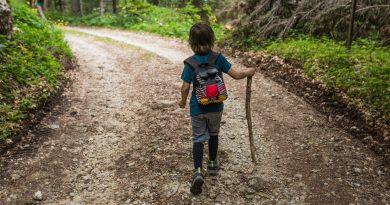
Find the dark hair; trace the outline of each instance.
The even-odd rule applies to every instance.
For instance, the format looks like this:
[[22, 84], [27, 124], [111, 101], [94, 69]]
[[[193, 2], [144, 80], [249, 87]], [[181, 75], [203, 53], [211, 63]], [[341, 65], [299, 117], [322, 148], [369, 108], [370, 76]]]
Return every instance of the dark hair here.
[[189, 35], [189, 43], [191, 48], [195, 54], [206, 54], [211, 51], [214, 45], [215, 40], [215, 36], [214, 32], [210, 26], [207, 23], [201, 22], [193, 25], [190, 30]]

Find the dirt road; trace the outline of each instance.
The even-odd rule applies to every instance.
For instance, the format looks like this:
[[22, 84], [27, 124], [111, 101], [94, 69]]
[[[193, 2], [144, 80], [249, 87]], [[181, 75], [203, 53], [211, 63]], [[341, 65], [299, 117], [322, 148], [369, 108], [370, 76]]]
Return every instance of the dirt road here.
[[[258, 150], [259, 166], [251, 164], [245, 117], [245, 80], [235, 81], [226, 77], [230, 96], [226, 104], [223, 118], [219, 157], [222, 168], [218, 177], [207, 177], [202, 195], [195, 197], [189, 193], [189, 182], [192, 175], [191, 138], [189, 111], [177, 108], [181, 83], [180, 76], [183, 65], [182, 60], [192, 54], [187, 45], [179, 41], [146, 34], [104, 29], [71, 28], [76, 32], [68, 32], [66, 38], [78, 59], [79, 68], [71, 72], [72, 86], [63, 93], [60, 101], [35, 129], [30, 131], [18, 146], [10, 150], [0, 158], [0, 204], [390, 204], [390, 172], [381, 159], [350, 134], [334, 125], [302, 100], [274, 82], [257, 73], [253, 80], [252, 104], [255, 141]], [[34, 193], [42, 192], [42, 201]], [[236, 67], [242, 65], [231, 59]], [[90, 33], [83, 36], [80, 32]]]

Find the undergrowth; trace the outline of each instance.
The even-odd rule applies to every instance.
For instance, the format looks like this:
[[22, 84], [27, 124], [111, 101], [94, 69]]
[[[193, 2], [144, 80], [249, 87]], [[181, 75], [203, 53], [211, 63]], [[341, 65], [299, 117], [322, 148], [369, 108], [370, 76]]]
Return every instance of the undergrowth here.
[[[190, 4], [182, 8], [174, 8], [160, 7], [145, 3], [139, 3], [134, 5], [134, 1], [130, 1], [128, 5], [122, 6], [118, 14], [113, 14], [107, 13], [102, 16], [99, 15], [98, 11], [88, 15], [82, 16], [75, 16], [69, 13], [51, 12], [47, 15], [48, 18], [60, 25], [92, 26], [122, 28], [137, 31], [142, 31], [160, 34], [159, 35], [177, 37], [183, 39], [187, 39], [188, 37], [189, 30], [194, 23], [201, 21], [201, 17], [197, 14], [200, 10]], [[218, 39], [220, 39], [224, 33], [224, 29], [222, 25], [216, 22], [217, 20], [215, 16], [210, 14], [209, 20]]]
[[262, 50], [269, 54], [276, 55], [298, 62], [302, 65], [304, 70], [307, 75], [323, 82], [329, 86], [346, 92], [349, 98], [351, 103], [365, 110], [375, 118], [382, 115], [389, 124], [390, 122], [390, 48], [382, 46], [373, 40], [365, 39], [359, 39], [353, 43], [352, 49], [350, 51], [346, 49], [344, 42], [339, 42], [326, 37], [316, 38], [303, 35], [299, 35], [294, 37], [285, 39], [273, 39], [265, 42], [250, 44], [250, 39], [245, 42], [246, 46], [254, 50]]
[[15, 0], [11, 0], [11, 4], [14, 21], [14, 32], [12, 38], [8, 38], [4, 36], [0, 36], [0, 140], [3, 140], [11, 136], [20, 128], [20, 124], [27, 116], [30, 111], [37, 108], [43, 102], [53, 93], [57, 90], [61, 80], [64, 76], [61, 70], [62, 65], [61, 60], [67, 57], [71, 57], [71, 51], [63, 39], [62, 33], [51, 24], [43, 21], [29, 8], [25, 4]]

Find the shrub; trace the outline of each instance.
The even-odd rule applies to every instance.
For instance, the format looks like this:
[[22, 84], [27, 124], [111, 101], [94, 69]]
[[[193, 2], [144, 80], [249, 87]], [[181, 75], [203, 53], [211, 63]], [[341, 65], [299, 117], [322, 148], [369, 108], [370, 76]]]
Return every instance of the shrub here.
[[63, 76], [61, 69], [61, 60], [71, 56], [71, 51], [63, 39], [61, 32], [55, 28], [50, 23], [42, 21], [32, 10], [22, 3], [16, 0], [12, 0], [11, 5], [13, 13], [14, 23], [14, 33], [12, 39], [8, 39], [4, 36], [0, 36], [0, 116], [0, 139], [4, 139], [12, 135], [18, 128], [21, 122], [27, 115], [29, 111], [38, 107], [40, 103], [46, 100], [52, 93], [56, 91]]
[[390, 48], [386, 47], [382, 47], [374, 41], [365, 39], [361, 39], [355, 42], [350, 52], [346, 49], [343, 42], [337, 42], [328, 38], [324, 37], [320, 39], [306, 36], [301, 36], [297, 38], [291, 38], [281, 41], [273, 41], [263, 48], [267, 52], [287, 58], [297, 60], [302, 63], [304, 69], [307, 75], [320, 80], [328, 85], [345, 91], [350, 98], [352, 103], [367, 110], [374, 115], [384, 116], [388, 123], [390, 120], [390, 88]]

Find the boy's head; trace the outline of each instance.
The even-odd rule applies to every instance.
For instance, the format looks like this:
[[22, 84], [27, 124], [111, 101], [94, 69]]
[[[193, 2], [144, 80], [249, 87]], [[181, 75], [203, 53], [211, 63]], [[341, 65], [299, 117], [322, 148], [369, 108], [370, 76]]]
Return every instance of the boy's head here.
[[206, 54], [211, 51], [214, 45], [215, 40], [215, 36], [213, 30], [207, 23], [201, 22], [193, 25], [190, 30], [189, 37], [189, 43], [191, 48], [195, 54], [199, 54], [202, 55]]

